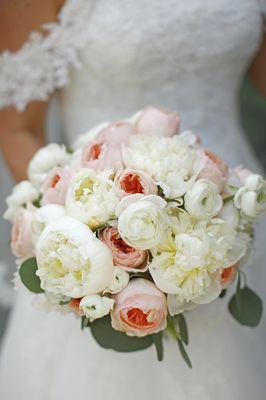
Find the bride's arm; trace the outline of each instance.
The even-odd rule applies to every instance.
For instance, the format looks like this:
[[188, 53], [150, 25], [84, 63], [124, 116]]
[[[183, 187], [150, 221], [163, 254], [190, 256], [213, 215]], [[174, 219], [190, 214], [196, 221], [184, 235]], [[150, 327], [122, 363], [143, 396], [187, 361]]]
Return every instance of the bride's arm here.
[[265, 33], [261, 48], [260, 49], [253, 62], [250, 69], [250, 75], [253, 82], [257, 89], [266, 97], [266, 33]]
[[[14, 108], [10, 107], [0, 110], [0, 144], [3, 155], [12, 174], [17, 181], [25, 179], [28, 163], [35, 151], [45, 143], [44, 125], [47, 103], [38, 101], [30, 103], [24, 112], [20, 113]], [[31, 0], [27, 1], [21, 0], [1, 0], [0, 5], [0, 53], [7, 49], [14, 51], [18, 50], [27, 39], [31, 31], [38, 30], [40, 26], [47, 22], [55, 21], [61, 1], [49, 0]]]

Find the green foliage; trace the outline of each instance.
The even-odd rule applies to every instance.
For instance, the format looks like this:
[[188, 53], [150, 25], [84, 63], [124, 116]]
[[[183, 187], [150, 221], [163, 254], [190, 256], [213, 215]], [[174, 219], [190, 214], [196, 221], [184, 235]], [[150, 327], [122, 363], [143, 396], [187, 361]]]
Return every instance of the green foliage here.
[[145, 349], [149, 347], [154, 343], [152, 336], [146, 336], [142, 338], [136, 337], [131, 337], [121, 332], [116, 331], [112, 328], [110, 320], [110, 316], [107, 316], [93, 321], [90, 325], [92, 335], [99, 345], [104, 348], [109, 349], [113, 349], [119, 352], [132, 352]]
[[156, 349], [157, 355], [158, 362], [163, 360], [163, 344], [162, 340], [163, 338], [163, 334], [164, 333], [160, 332], [156, 334], [154, 334], [152, 335], [152, 339]]
[[27, 289], [34, 293], [42, 293], [45, 291], [41, 288], [41, 284], [40, 279], [36, 274], [37, 268], [38, 270], [37, 262], [35, 257], [33, 257], [23, 262], [20, 268], [19, 273], [22, 282], [27, 288]]
[[189, 341], [188, 329], [187, 326], [184, 315], [182, 314], [178, 314], [178, 315], [174, 317], [168, 316], [168, 322], [167, 329], [170, 335], [177, 341], [180, 352], [181, 355], [185, 362], [189, 368], [192, 368], [192, 364], [186, 350], [185, 345], [187, 345]]

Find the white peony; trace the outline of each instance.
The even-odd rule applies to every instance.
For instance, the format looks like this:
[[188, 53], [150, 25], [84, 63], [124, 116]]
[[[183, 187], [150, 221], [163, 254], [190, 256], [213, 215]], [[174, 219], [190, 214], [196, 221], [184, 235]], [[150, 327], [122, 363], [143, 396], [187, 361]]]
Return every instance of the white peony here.
[[41, 282], [41, 286], [45, 291], [75, 298], [79, 298], [91, 294], [96, 294], [103, 291], [111, 282], [113, 270], [112, 253], [106, 245], [96, 238], [92, 231], [84, 224], [67, 216], [47, 225], [40, 237], [37, 243], [36, 250], [36, 255], [38, 267], [37, 274], [40, 278]]
[[117, 207], [116, 213], [118, 217], [118, 230], [121, 236], [128, 245], [140, 250], [146, 250], [155, 247], [161, 240], [168, 222], [168, 217], [164, 209], [167, 203], [164, 199], [156, 195], [149, 195], [145, 196], [140, 194], [133, 194], [122, 199]]
[[87, 224], [90, 228], [94, 229], [107, 222], [107, 221], [115, 216], [115, 210], [119, 200], [116, 194], [112, 177], [112, 171], [108, 170], [102, 171], [98, 171], [84, 168], [75, 174], [70, 182], [66, 197], [65, 205], [67, 214]]
[[49, 223], [54, 222], [65, 215], [65, 209], [63, 206], [55, 204], [47, 204], [36, 210], [33, 214], [31, 225], [31, 235], [33, 243], [36, 245], [37, 242], [41, 234], [47, 225]]
[[12, 189], [12, 193], [7, 197], [6, 201], [8, 208], [4, 214], [4, 218], [10, 221], [14, 221], [15, 214], [27, 205], [27, 203], [31, 203], [39, 198], [39, 194], [38, 190], [29, 182], [25, 180], [26, 181], [22, 181], [18, 184]]
[[188, 145], [186, 137], [181, 135], [176, 135], [170, 138], [160, 138], [149, 136], [144, 136], [140, 135], [133, 138], [128, 147], [123, 148], [123, 159], [126, 167], [134, 168], [139, 170], [143, 170], [150, 174], [155, 181], [163, 190], [166, 197], [170, 199], [176, 199], [182, 196], [190, 187], [194, 182], [202, 166], [202, 162], [195, 149]]
[[114, 294], [118, 293], [127, 286], [127, 285], [129, 281], [129, 275], [124, 269], [120, 267], [114, 266], [113, 271], [113, 276], [111, 281], [109, 285], [104, 291], [104, 293], [109, 293]]
[[101, 296], [96, 294], [97, 295], [91, 295], [83, 297], [81, 301], [80, 302], [79, 307], [85, 315], [87, 317], [88, 317], [91, 322], [106, 315], [110, 313], [110, 312], [113, 308], [115, 301], [105, 296]]
[[218, 214], [222, 207], [223, 203], [222, 198], [219, 193], [218, 186], [210, 180], [206, 179], [198, 179], [186, 193], [184, 198], [185, 202], [185, 208], [188, 213], [196, 218], [201, 219], [210, 218]]
[[66, 165], [69, 160], [70, 155], [68, 154], [64, 145], [60, 145], [52, 143], [44, 147], [43, 147], [37, 151], [32, 159], [29, 164], [28, 171], [28, 176], [33, 185], [39, 188], [44, 181], [48, 172], [55, 167], [62, 167]]
[[244, 215], [251, 218], [255, 218], [264, 212], [266, 208], [266, 182], [261, 175], [251, 174], [245, 180], [245, 185], [238, 190], [235, 195], [234, 199], [234, 203], [237, 208], [241, 210]]
[[[172, 233], [172, 240], [168, 240], [166, 249], [159, 248], [152, 251], [153, 255], [152, 261], [149, 267], [150, 272], [157, 286], [166, 293], [171, 294], [176, 294], [180, 296], [179, 300], [188, 302], [191, 301], [198, 302], [208, 296], [212, 298], [209, 293], [211, 288], [213, 289], [213, 280], [214, 274], [224, 268], [233, 265], [243, 257], [247, 248], [247, 244], [237, 234], [231, 227], [221, 220], [203, 221], [196, 222], [190, 219], [188, 215], [181, 212], [176, 220]], [[217, 287], [216, 294], [219, 291]]]

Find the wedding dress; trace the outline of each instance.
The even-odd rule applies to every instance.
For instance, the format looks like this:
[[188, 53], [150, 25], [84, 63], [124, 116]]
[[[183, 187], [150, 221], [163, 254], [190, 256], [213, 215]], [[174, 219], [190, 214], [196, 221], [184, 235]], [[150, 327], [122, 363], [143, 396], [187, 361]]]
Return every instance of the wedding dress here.
[[[189, 128], [202, 136], [205, 147], [215, 151], [233, 165], [243, 162], [249, 168], [258, 170], [258, 165], [242, 133], [238, 115], [238, 90], [245, 71], [261, 43], [266, 5], [258, 0], [107, 0], [68, 0], [60, 13], [58, 23], [48, 25], [49, 33], [45, 38], [35, 32], [17, 53], [6, 52], [0, 55], [0, 106], [15, 105], [21, 112], [31, 100], [44, 100], [56, 89], [60, 89], [61, 110], [66, 134], [70, 141], [94, 125], [105, 120], [113, 120], [128, 116], [146, 105], [156, 105], [180, 112], [183, 129]], [[234, 321], [227, 311], [227, 299], [221, 299], [187, 314], [190, 336], [189, 351], [194, 368], [189, 371], [179, 354], [177, 344], [169, 339], [165, 344], [165, 357], [162, 363], [157, 362], [154, 348], [131, 354], [122, 354], [100, 348], [87, 331], [81, 331], [77, 320], [72, 315], [62, 316], [53, 312], [48, 314], [32, 306], [32, 296], [21, 290], [18, 295], [2, 350], [0, 374], [0, 398], [4, 400], [70, 400], [74, 399], [201, 400], [264, 400], [266, 391], [266, 327], [265, 318], [257, 329], [243, 328]], [[266, 224], [262, 223], [257, 230], [256, 251], [246, 271], [249, 283], [266, 302], [265, 235]]]

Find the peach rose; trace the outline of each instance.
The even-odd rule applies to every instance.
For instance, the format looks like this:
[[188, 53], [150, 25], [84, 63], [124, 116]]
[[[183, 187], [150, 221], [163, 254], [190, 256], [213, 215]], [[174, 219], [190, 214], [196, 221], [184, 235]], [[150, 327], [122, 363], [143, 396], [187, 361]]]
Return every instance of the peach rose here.
[[112, 297], [115, 299], [115, 305], [111, 315], [112, 325], [114, 329], [125, 333], [130, 336], [136, 336], [141, 337], [155, 333], [156, 333], [166, 328], [167, 307], [166, 296], [154, 285], [156, 284], [144, 279], [138, 278], [130, 281], [128, 285], [122, 291]]
[[229, 170], [227, 164], [219, 157], [214, 153], [208, 150], [203, 150], [205, 151], [201, 151], [202, 158], [204, 163], [203, 167], [200, 172], [199, 177], [200, 178], [208, 179], [217, 184], [218, 188], [219, 188], [219, 192], [222, 192], [229, 174]]
[[11, 233], [11, 248], [13, 253], [16, 257], [23, 258], [30, 258], [33, 254], [33, 245], [31, 237], [31, 232], [32, 212], [27, 209], [25, 209], [16, 214], [14, 222]]
[[152, 178], [145, 172], [128, 168], [123, 170], [122, 170], [116, 174], [115, 179], [115, 188], [118, 195], [121, 198], [131, 194], [140, 193], [145, 195], [152, 194], [158, 194], [158, 189], [156, 184]]
[[99, 232], [99, 239], [103, 241], [111, 250], [113, 255], [113, 261], [114, 265], [124, 268], [127, 272], [142, 272], [147, 270], [148, 252], [144, 251], [138, 250], [126, 244], [120, 235], [117, 228], [113, 227], [106, 227]]
[[67, 170], [63, 168], [58, 167], [51, 170], [47, 176], [42, 186], [43, 197], [42, 200], [42, 204], [48, 204], [52, 203], [54, 204], [65, 205], [65, 200], [66, 194], [71, 177], [71, 173]]
[[67, 305], [71, 311], [73, 311], [76, 315], [81, 316], [85, 315], [84, 314], [80, 308], [80, 303], [82, 299], [83, 298], [72, 298], [70, 302]]
[[103, 170], [109, 167], [109, 168], [118, 169], [123, 167], [122, 152], [121, 150], [123, 145], [128, 143], [131, 136], [136, 133], [134, 128], [131, 124], [124, 122], [117, 122], [109, 125], [101, 130], [92, 141], [87, 144], [84, 148], [82, 154], [82, 166], [88, 168], [99, 170]]
[[221, 273], [220, 278], [222, 289], [226, 289], [233, 281], [235, 278], [237, 271], [239, 268], [239, 264], [235, 264], [231, 266], [224, 269], [223, 270]]
[[135, 125], [138, 133], [147, 135], [151, 135], [161, 137], [170, 137], [178, 133], [179, 128], [180, 120], [178, 113], [174, 112], [169, 112], [165, 110], [152, 107], [147, 107], [141, 114], [137, 121]]

